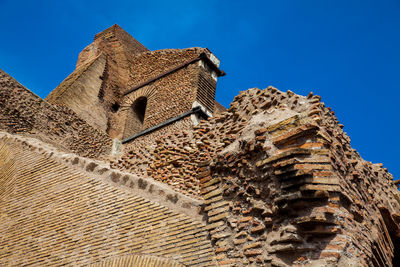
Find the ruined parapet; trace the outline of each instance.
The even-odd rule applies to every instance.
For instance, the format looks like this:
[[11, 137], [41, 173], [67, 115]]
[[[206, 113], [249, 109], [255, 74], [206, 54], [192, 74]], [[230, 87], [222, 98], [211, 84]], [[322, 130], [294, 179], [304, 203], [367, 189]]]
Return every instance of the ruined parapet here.
[[234, 101], [229, 111], [245, 119], [251, 115], [241, 135], [210, 162], [209, 167], [205, 168], [200, 185], [208, 214], [212, 237], [215, 241], [215, 248], [221, 256], [221, 264], [232, 264], [245, 266], [250, 263], [263, 264], [269, 263], [273, 266], [324, 266], [328, 265], [335, 266], [397, 266], [399, 214], [399, 193], [386, 169], [366, 162], [350, 147], [350, 141], [330, 109], [325, 107], [318, 96], [299, 97], [291, 92], [283, 93], [271, 88], [263, 91], [250, 91], [243, 94]]

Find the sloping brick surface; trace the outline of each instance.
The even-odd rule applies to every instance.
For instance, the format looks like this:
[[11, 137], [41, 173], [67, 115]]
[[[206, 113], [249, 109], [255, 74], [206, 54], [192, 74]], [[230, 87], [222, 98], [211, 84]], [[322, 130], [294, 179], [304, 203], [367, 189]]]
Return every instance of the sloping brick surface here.
[[31, 151], [29, 147], [9, 138], [3, 138], [0, 142], [0, 181], [1, 185], [0, 206], [0, 237], [0, 266], [63, 266], [67, 265], [82, 266], [112, 257], [134, 254], [146, 254], [164, 257], [189, 266], [213, 266], [213, 252], [207, 232], [203, 224], [188, 217], [142, 197], [136, 196], [117, 186], [114, 186], [92, 177], [85, 172], [60, 163], [37, 152]]

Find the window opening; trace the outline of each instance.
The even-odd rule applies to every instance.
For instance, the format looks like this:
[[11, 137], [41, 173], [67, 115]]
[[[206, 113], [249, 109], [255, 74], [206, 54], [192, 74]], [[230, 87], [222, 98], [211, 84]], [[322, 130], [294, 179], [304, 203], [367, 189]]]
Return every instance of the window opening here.
[[147, 102], [147, 98], [145, 97], [141, 97], [136, 100], [135, 100], [131, 106], [128, 110], [125, 127], [124, 134], [124, 138], [130, 137], [131, 136], [143, 130], [143, 126], [146, 110]]

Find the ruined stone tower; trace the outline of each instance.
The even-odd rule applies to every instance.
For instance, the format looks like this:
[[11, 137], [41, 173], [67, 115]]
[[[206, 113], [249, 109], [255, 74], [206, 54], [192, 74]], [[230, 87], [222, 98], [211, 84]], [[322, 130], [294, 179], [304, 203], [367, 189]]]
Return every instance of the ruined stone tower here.
[[95, 36], [94, 41], [80, 53], [75, 70], [44, 101], [0, 70], [0, 266], [280, 266], [399, 266], [400, 234], [400, 193], [392, 176], [382, 165], [365, 161], [350, 145], [350, 139], [332, 111], [313, 93], [302, 97], [290, 91], [282, 92], [271, 86], [262, 90], [255, 88], [240, 92], [227, 110], [215, 101], [216, 80], [225, 73], [219, 69], [219, 60], [206, 48], [173, 49], [150, 51], [118, 26], [114, 25]]

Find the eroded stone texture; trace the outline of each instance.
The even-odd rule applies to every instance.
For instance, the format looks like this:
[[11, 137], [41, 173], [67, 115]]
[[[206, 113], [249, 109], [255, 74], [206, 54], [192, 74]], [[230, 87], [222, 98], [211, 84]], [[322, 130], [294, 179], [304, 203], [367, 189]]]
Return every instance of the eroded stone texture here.
[[[332, 111], [316, 95], [300, 96], [290, 91], [282, 92], [271, 86], [263, 90], [255, 88], [239, 93], [227, 110], [215, 101], [216, 76], [224, 74], [218, 68], [218, 62], [208, 49], [196, 48], [150, 51], [116, 25], [95, 36], [95, 41], [80, 53], [76, 70], [43, 101], [4, 73], [0, 71], [0, 130], [0, 155], [0, 265], [12, 266], [31, 265], [37, 266], [52, 265], [100, 266], [133, 263], [137, 265], [161, 264], [171, 266], [398, 266], [400, 243], [400, 196], [391, 174], [381, 165], [365, 161], [350, 145], [350, 140]], [[171, 119], [188, 112], [198, 105], [212, 118], [199, 121], [199, 114], [190, 114], [163, 125]], [[160, 127], [135, 138], [127, 138], [161, 124]]]

